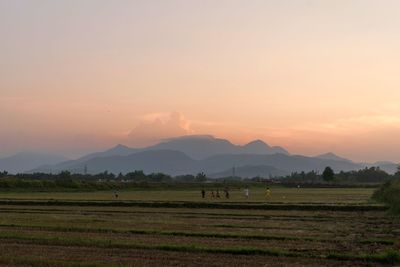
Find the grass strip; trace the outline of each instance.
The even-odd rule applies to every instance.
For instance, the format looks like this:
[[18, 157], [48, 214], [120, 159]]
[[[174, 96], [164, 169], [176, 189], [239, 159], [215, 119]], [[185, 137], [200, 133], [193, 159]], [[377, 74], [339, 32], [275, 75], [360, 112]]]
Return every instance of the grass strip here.
[[[174, 236], [193, 237], [216, 238], [249, 239], [252, 240], [265, 240], [288, 241], [298, 241], [321, 242], [340, 242], [344, 240], [323, 239], [319, 238], [305, 237], [295, 237], [267, 235], [251, 235], [231, 234], [203, 232], [192, 232], [170, 231], [148, 230], [142, 230], [138, 229], [132, 230], [123, 230], [108, 228], [95, 228], [73, 227], [51, 226], [20, 225], [14, 224], [0, 224], [0, 227], [7, 227], [20, 228], [35, 229], [47, 231], [66, 232], [96, 233], [105, 233], [128, 234], [153, 235]], [[371, 244], [394, 245], [396, 241], [384, 239], [370, 239], [364, 240], [355, 241], [361, 244]]]
[[[306, 216], [308, 217], [300, 216], [275, 216], [269, 215], [247, 214], [226, 214], [204, 213], [193, 213], [171, 212], [122, 212], [126, 214], [128, 213], [136, 215], [143, 214], [160, 214], [175, 215], [175, 217], [180, 218], [190, 219], [197, 218], [213, 219], [236, 220], [243, 220], [243, 218], [254, 220], [268, 220], [301, 221], [334, 221], [335, 217], [328, 218], [323, 218], [315, 216]], [[48, 212], [41, 210], [0, 210], [2, 213], [19, 214], [47, 214]], [[62, 215], [71, 214], [66, 211], [52, 211], [52, 214], [58, 214]], [[100, 213], [97, 211], [84, 211], [87, 213]], [[103, 213], [117, 213], [112, 211], [102, 212]], [[83, 214], [81, 212], [76, 214]]]
[[273, 249], [264, 249], [249, 247], [221, 248], [213, 248], [194, 245], [179, 245], [161, 244], [151, 245], [139, 244], [128, 242], [123, 242], [104, 239], [83, 238], [71, 237], [57, 237], [39, 236], [16, 233], [0, 233], [0, 239], [6, 240], [27, 241], [34, 244], [43, 245], [70, 246], [80, 246], [89, 247], [108, 248], [131, 249], [160, 250], [165, 251], [188, 252], [223, 253], [245, 255], [266, 255], [277, 256], [300, 257], [304, 254]]
[[395, 243], [396, 242], [392, 240], [380, 239], [368, 239], [366, 240], [360, 240], [359, 243], [364, 244], [375, 244], [390, 245], [394, 245]]
[[[295, 237], [279, 236], [253, 235], [228, 234], [218, 233], [194, 232], [167, 231], [151, 230], [134, 229], [130, 230], [123, 230], [108, 228], [95, 228], [73, 227], [51, 226], [21, 225], [13, 224], [0, 224], [0, 227], [21, 228], [42, 230], [44, 231], [67, 232], [94, 233], [105, 233], [128, 234], [153, 235], [174, 236], [195, 237], [218, 238], [233, 238], [263, 240], [269, 240], [292, 241], [320, 241], [324, 242], [324, 239]], [[332, 242], [332, 240], [326, 240], [326, 242]]]
[[20, 256], [10, 256], [0, 255], [0, 264], [5, 264], [10, 265], [21, 266], [19, 265], [34, 267], [50, 267], [54, 266], [63, 267], [115, 267], [119, 265], [107, 263], [108, 264], [98, 263], [93, 263], [95, 262], [90, 263], [74, 261], [67, 261], [51, 259], [43, 257], [24, 256], [18, 255]]
[[18, 233], [0, 233], [0, 238], [2, 239], [26, 241], [40, 245], [74, 246], [106, 248], [136, 249], [155, 250], [181, 252], [191, 252], [218, 253], [238, 255], [259, 255], [285, 257], [295, 257], [310, 258], [329, 259], [347, 261], [362, 261], [386, 263], [395, 264], [400, 263], [400, 253], [397, 251], [389, 251], [381, 253], [356, 255], [346, 254], [330, 254], [324, 257], [310, 254], [273, 249], [249, 247], [215, 248], [193, 245], [173, 245], [165, 244], [147, 245], [123, 242], [118, 242], [110, 240], [100, 239], [61, 237], [46, 237], [42, 236], [26, 235]]
[[0, 205], [27, 205], [64, 206], [80, 206], [127, 207], [142, 207], [165, 208], [199, 208], [222, 209], [237, 209], [260, 210], [317, 210], [340, 211], [385, 211], [389, 208], [385, 206], [371, 205], [357, 205], [347, 204], [343, 205], [327, 204], [273, 204], [247, 203], [243, 204], [231, 203], [212, 203], [200, 202], [178, 201], [170, 201], [166, 202], [158, 201], [149, 202], [141, 201], [80, 201], [36, 200], [0, 200]]
[[378, 262], [386, 264], [396, 264], [400, 263], [400, 252], [398, 251], [390, 250], [385, 252], [370, 254], [363, 254], [359, 255], [347, 254], [330, 254], [325, 258], [330, 259], [338, 260], [355, 261], [363, 261], [374, 262]]

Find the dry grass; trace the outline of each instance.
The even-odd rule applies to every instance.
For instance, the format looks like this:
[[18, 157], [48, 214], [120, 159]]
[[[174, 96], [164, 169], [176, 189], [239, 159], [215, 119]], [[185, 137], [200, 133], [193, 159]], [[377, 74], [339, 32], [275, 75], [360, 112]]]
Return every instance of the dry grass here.
[[[306, 266], [367, 265], [391, 264], [398, 261], [400, 246], [400, 219], [388, 215], [385, 211], [377, 209], [328, 209], [306, 210], [301, 208], [302, 204], [296, 204], [289, 210], [283, 205], [273, 210], [263, 209], [248, 209], [221, 203], [218, 209], [201, 206], [190, 208], [125, 206], [110, 206], [70, 205], [66, 202], [58, 203], [63, 205], [49, 205], [45, 202], [32, 205], [0, 205], [0, 265], [11, 266], [201, 266], [276, 266], [277, 261], [284, 266]], [[340, 206], [352, 207], [344, 202]], [[368, 207], [366, 202], [361, 206]], [[23, 255], [24, 250], [30, 253]]]

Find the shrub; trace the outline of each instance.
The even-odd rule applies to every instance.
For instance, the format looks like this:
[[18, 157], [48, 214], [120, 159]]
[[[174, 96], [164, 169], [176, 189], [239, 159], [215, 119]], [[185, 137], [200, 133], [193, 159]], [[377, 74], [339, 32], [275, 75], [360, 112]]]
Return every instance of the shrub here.
[[380, 202], [387, 204], [392, 212], [400, 215], [400, 179], [396, 179], [385, 183], [378, 189], [373, 194], [372, 198]]

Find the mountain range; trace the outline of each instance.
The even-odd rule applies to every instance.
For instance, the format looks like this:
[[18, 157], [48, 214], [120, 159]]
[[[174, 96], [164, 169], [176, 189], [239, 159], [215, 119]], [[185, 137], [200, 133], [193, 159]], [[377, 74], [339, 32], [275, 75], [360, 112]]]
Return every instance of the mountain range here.
[[202, 171], [211, 177], [222, 177], [231, 176], [233, 168], [235, 168], [235, 175], [243, 177], [252, 177], [259, 176], [264, 177], [288, 175], [292, 172], [310, 171], [314, 170], [320, 172], [327, 166], [332, 167], [336, 172], [341, 171], [357, 170], [368, 166], [379, 166], [392, 174], [396, 169], [397, 165], [390, 162], [380, 162], [375, 164], [363, 163], [356, 163], [350, 160], [336, 155], [332, 153], [328, 153], [312, 157], [297, 155], [292, 155], [282, 147], [271, 146], [260, 140], [256, 140], [242, 146], [233, 144], [227, 140], [217, 138], [207, 135], [199, 136], [185, 136], [166, 140], [155, 145], [143, 148], [131, 148], [120, 144], [108, 150], [89, 154], [74, 160], [68, 160], [55, 156], [40, 161], [28, 160], [31, 164], [18, 164], [16, 160], [11, 164], [7, 165], [9, 161], [0, 158], [0, 170], [4, 169], [10, 172], [41, 172], [56, 173], [66, 170], [76, 173], [82, 173], [86, 170], [92, 174], [108, 171], [116, 174], [125, 173], [136, 170], [142, 170], [147, 173], [156, 172], [162, 172], [172, 175], [195, 174]]
[[33, 169], [44, 164], [56, 164], [68, 160], [68, 158], [59, 155], [51, 154], [36, 152], [22, 152], [9, 157], [0, 158], [0, 171], [5, 170], [11, 173], [18, 173]]

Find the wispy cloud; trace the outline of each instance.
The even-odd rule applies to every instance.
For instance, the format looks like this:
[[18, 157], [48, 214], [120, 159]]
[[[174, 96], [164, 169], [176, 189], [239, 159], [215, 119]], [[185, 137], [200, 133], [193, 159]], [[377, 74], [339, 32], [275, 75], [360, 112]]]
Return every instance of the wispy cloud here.
[[190, 121], [184, 117], [181, 113], [177, 112], [173, 112], [169, 113], [155, 113], [145, 114], [140, 117], [140, 121], [138, 125], [128, 134], [128, 143], [135, 145], [144, 145], [153, 143], [163, 139], [168, 138], [179, 136], [186, 135], [194, 133], [194, 131], [191, 127]]

